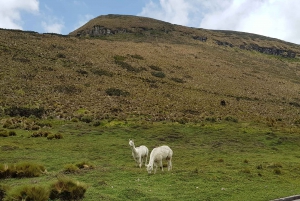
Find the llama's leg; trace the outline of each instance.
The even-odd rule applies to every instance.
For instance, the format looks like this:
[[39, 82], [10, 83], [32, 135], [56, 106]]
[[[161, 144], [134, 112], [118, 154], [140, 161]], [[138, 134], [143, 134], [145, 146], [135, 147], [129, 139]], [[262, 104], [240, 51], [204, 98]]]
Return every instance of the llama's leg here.
[[168, 170], [169, 172], [172, 168], [172, 163], [171, 158], [168, 162]]
[[142, 157], [140, 157], [139, 160], [139, 166], [141, 169], [142, 163]]
[[163, 171], [163, 165], [162, 160], [160, 160], [159, 165], [162, 171]]
[[154, 164], [155, 167], [154, 172], [155, 175], [157, 168], [157, 164], [155, 162]]

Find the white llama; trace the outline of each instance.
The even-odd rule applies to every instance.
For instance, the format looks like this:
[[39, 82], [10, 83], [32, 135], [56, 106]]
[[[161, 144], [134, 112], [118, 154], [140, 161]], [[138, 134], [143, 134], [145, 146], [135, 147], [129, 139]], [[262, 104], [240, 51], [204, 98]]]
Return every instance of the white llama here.
[[135, 147], [134, 141], [133, 140], [129, 140], [129, 144], [131, 148], [132, 151], [132, 155], [138, 166], [141, 168], [143, 162], [145, 159], [145, 166], [147, 163], [148, 152], [149, 152], [147, 147], [143, 145], [139, 146], [140, 147]]
[[170, 147], [165, 145], [163, 146], [157, 147], [152, 150], [150, 156], [149, 163], [150, 164], [146, 165], [148, 173], [151, 173], [153, 170], [153, 166], [155, 166], [154, 173], [155, 175], [156, 171], [158, 165], [159, 166], [163, 172], [163, 167], [162, 160], [164, 160], [165, 159], [168, 163], [168, 171], [172, 169], [172, 160], [173, 152], [170, 148]]

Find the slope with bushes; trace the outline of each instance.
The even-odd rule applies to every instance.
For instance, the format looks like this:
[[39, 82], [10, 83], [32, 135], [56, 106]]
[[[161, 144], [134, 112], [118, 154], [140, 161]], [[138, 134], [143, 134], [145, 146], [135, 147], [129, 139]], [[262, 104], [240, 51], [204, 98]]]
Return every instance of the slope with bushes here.
[[[46, 117], [51, 118], [83, 119], [89, 121], [105, 119], [126, 119], [135, 118], [156, 121], [198, 122], [207, 119], [215, 120], [229, 118], [244, 121], [259, 121], [283, 126], [297, 124], [300, 105], [299, 92], [299, 83], [300, 49], [298, 45], [257, 35], [237, 32], [204, 30], [175, 25], [152, 19], [140, 17], [116, 15], [109, 15], [95, 18], [82, 27], [66, 36], [54, 34], [42, 34], [12, 30], [0, 30], [1, 71], [0, 76], [0, 101], [1, 115]], [[277, 55], [262, 51], [259, 47], [270, 48], [284, 51]], [[96, 26], [100, 35], [90, 35]], [[104, 27], [106, 32], [99, 32]]]

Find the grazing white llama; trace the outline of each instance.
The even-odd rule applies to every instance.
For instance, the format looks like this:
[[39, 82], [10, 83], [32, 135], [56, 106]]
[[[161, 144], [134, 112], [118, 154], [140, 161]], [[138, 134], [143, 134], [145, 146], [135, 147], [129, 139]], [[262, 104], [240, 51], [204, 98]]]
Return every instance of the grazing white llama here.
[[147, 163], [148, 152], [149, 152], [147, 147], [143, 145], [139, 146], [140, 147], [135, 147], [134, 142], [133, 140], [129, 140], [129, 144], [132, 150], [132, 155], [138, 166], [141, 168], [143, 162], [145, 159], [145, 166]]
[[168, 170], [169, 172], [172, 168], [172, 160], [173, 152], [170, 148], [170, 147], [165, 145], [163, 146], [157, 147], [152, 150], [150, 156], [149, 163], [150, 164], [146, 165], [148, 173], [151, 173], [153, 170], [153, 166], [155, 166], [154, 173], [155, 175], [157, 167], [158, 166], [159, 166], [163, 172], [163, 167], [162, 160], [164, 160], [165, 159], [168, 163]]

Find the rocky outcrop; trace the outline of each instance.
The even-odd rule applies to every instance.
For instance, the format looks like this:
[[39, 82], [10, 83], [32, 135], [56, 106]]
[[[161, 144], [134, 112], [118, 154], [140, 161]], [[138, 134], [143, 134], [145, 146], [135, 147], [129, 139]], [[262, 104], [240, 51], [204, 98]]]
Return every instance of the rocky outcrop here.
[[121, 28], [111, 29], [103, 26], [97, 25], [96, 25], [91, 28], [92, 29], [88, 29], [82, 30], [77, 32], [76, 36], [84, 36], [97, 37], [105, 35], [110, 35], [124, 33], [144, 33], [148, 32], [149, 34], [162, 33], [168, 33], [172, 31], [173, 30], [167, 29], [165, 27], [155, 30], [151, 28], [143, 27], [137, 27]]
[[[294, 58], [296, 57], [296, 53], [292, 51], [283, 49], [281, 49], [273, 47], [262, 47], [256, 44], [249, 44], [243, 43], [245, 44], [237, 46], [241, 49], [257, 51], [261, 53], [272, 55], [282, 56], [283, 57]], [[221, 46], [225, 46], [234, 47], [234, 45], [228, 42], [225, 42], [216, 40], [216, 44]]]
[[201, 42], [206, 42], [207, 41], [207, 37], [201, 36], [193, 36], [193, 39], [203, 41]]
[[104, 35], [108, 35], [120, 33], [124, 33], [129, 32], [125, 29], [121, 29], [123, 28], [113, 30], [105, 27], [96, 25], [97, 26], [93, 26], [92, 29], [88, 29], [77, 32], [77, 36], [86, 36], [95, 37]]
[[296, 57], [296, 53], [292, 51], [288, 50], [281, 49], [273, 47], [262, 47], [256, 44], [251, 44], [247, 45], [240, 45], [240, 47], [241, 49], [252, 50], [260, 52], [265, 54], [281, 56], [285, 57], [294, 58]]

